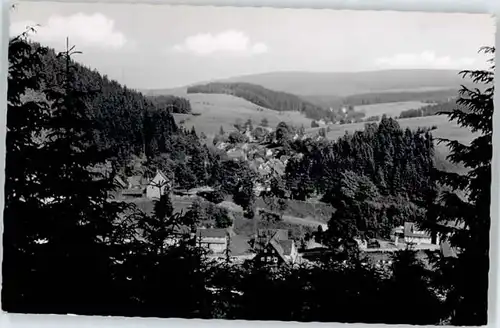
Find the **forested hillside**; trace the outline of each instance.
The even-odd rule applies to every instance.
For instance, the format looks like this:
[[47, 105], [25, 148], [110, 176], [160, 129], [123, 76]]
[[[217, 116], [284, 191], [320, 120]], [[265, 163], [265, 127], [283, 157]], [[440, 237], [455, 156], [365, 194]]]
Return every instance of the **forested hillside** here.
[[[115, 155], [123, 159], [127, 158], [133, 155], [142, 155], [153, 144], [162, 143], [157, 138], [165, 138], [179, 131], [172, 116], [162, 108], [169, 104], [174, 106], [179, 102], [189, 105], [188, 101], [180, 98], [165, 98], [160, 105], [146, 98], [140, 93], [130, 89], [88, 67], [73, 61], [71, 63], [75, 89], [83, 95], [87, 103], [88, 113], [94, 122], [95, 142], [102, 148], [112, 148], [117, 150]], [[42, 58], [43, 65], [37, 74], [43, 74], [43, 80], [44, 88], [60, 88], [63, 82], [64, 75], [59, 72], [64, 72], [66, 61], [57, 55], [53, 49], [47, 49]], [[162, 136], [150, 132], [157, 130], [161, 125]], [[39, 48], [40, 44], [32, 44], [34, 49]]]
[[[86, 114], [90, 118], [92, 129], [92, 143], [99, 149], [107, 152], [107, 160], [114, 164], [118, 171], [125, 175], [138, 174], [152, 174], [159, 168], [170, 174], [175, 174], [177, 185], [190, 188], [195, 186], [220, 184], [222, 178], [211, 168], [223, 166], [223, 159], [203, 145], [194, 129], [188, 131], [178, 127], [171, 113], [171, 108], [177, 108], [181, 111], [189, 112], [191, 108], [189, 101], [180, 97], [166, 96], [149, 98], [114, 81], [94, 70], [70, 59], [71, 70], [66, 72], [66, 59], [56, 54], [54, 50], [35, 43], [29, 43], [32, 52], [40, 50], [41, 65], [32, 73], [39, 77], [41, 88], [30, 92], [30, 97], [44, 98], [49, 90], [61, 90], [67, 74], [71, 75], [73, 88], [86, 105]], [[228, 173], [223, 175], [224, 180], [232, 175]]]
[[227, 94], [242, 98], [255, 104], [260, 106], [278, 111], [297, 111], [302, 113], [308, 118], [319, 120], [322, 119], [333, 121], [335, 117], [333, 113], [320, 107], [303, 100], [299, 97], [292, 94], [270, 90], [258, 85], [247, 83], [208, 83], [210, 84], [192, 86], [187, 89], [187, 93], [212, 93]]
[[184, 98], [172, 95], [160, 95], [158, 96], [147, 96], [153, 103], [158, 108], [167, 110], [173, 113], [177, 113], [182, 114], [191, 113], [192, 109], [190, 102]]
[[[409, 219], [418, 221], [424, 212], [417, 204], [423, 200], [434, 185], [431, 174], [433, 167], [434, 146], [430, 131], [421, 129], [415, 131], [401, 129], [397, 121], [384, 117], [380, 123], [368, 124], [363, 131], [358, 131], [344, 136], [335, 141], [313, 142], [296, 142], [295, 146], [303, 153], [303, 157], [289, 161], [286, 170], [286, 183], [293, 197], [304, 200], [314, 194], [323, 195], [323, 201], [331, 204], [338, 209], [336, 215], [351, 217], [354, 212], [361, 210], [359, 218], [352, 223], [361, 231], [372, 236], [387, 237], [391, 229]], [[336, 216], [332, 223], [342, 218]]]
[[442, 90], [457, 88], [463, 82], [457, 70], [423, 69], [396, 69], [388, 70], [357, 72], [275, 72], [234, 77], [220, 82], [240, 82], [256, 84], [274, 90], [295, 94], [301, 96], [324, 95], [343, 97], [359, 94], [399, 91], [407, 91]]

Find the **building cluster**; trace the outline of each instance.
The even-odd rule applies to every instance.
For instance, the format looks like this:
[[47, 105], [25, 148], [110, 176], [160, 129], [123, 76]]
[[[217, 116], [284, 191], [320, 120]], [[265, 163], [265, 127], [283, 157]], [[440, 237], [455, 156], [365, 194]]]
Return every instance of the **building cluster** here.
[[276, 266], [289, 265], [301, 262], [301, 256], [294, 240], [288, 238], [289, 231], [285, 229], [259, 229], [253, 238], [252, 242], [253, 246], [248, 245], [248, 248], [240, 254], [231, 254], [231, 244], [234, 234], [228, 229], [221, 229], [201, 228], [196, 230], [196, 241], [197, 245], [207, 250], [210, 256], [217, 259], [224, 260], [228, 254], [234, 263], [241, 263], [245, 261], [252, 261], [260, 265]]
[[[415, 222], [405, 222], [404, 225], [393, 229], [392, 234], [393, 242], [396, 247], [409, 244], [418, 246], [416, 248], [425, 248], [427, 245], [430, 249], [437, 248], [440, 250], [442, 256], [447, 257], [456, 257], [458, 250], [451, 246], [447, 238], [440, 238], [440, 234], [431, 234], [426, 231], [420, 229]], [[453, 222], [440, 223], [441, 226], [454, 229], [463, 229], [465, 226], [458, 224], [458, 225]], [[443, 237], [448, 237], [452, 234], [450, 232]]]
[[161, 171], [159, 169], [151, 180], [141, 175], [137, 175], [124, 178], [115, 175], [114, 181], [117, 188], [114, 194], [115, 198], [119, 198], [132, 199], [136, 198], [159, 199], [161, 195], [167, 191], [171, 190], [172, 186], [168, 177]]

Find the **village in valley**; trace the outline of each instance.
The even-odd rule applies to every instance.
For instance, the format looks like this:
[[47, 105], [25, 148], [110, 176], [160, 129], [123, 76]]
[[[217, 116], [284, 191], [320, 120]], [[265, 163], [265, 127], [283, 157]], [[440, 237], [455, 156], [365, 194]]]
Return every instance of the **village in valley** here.
[[[225, 210], [231, 222], [227, 227], [222, 228], [214, 227], [214, 222], [203, 222], [193, 229], [182, 225], [176, 233], [176, 237], [165, 240], [166, 245], [175, 244], [175, 239], [189, 236], [195, 240], [197, 245], [205, 249], [210, 259], [238, 264], [251, 261], [264, 265], [275, 265], [313, 264], [325, 253], [330, 252], [329, 248], [319, 243], [315, 237], [315, 232], [328, 230], [326, 214], [316, 216], [312, 215], [297, 217], [280, 213], [279, 220], [306, 227], [308, 231], [293, 235], [289, 229], [269, 228], [273, 223], [260, 227], [259, 220], [267, 220], [265, 215], [260, 216], [250, 230], [239, 231], [236, 220], [241, 220], [242, 208], [233, 202], [230, 196], [215, 205]], [[220, 133], [210, 140], [204, 140], [217, 150], [225, 154], [228, 160], [249, 162], [257, 177], [252, 187], [255, 197], [262, 199], [264, 194], [271, 189], [270, 183], [273, 178], [283, 179], [289, 158], [296, 156], [301, 157], [300, 153], [283, 154], [283, 148], [276, 145], [276, 130], [267, 126], [266, 122], [253, 129], [251, 119], [243, 124], [238, 119], [234, 132], [227, 134]], [[151, 178], [139, 175], [121, 177], [117, 174], [114, 179], [117, 187], [112, 199], [136, 204], [142, 209], [153, 211], [153, 202], [159, 200], [162, 195], [168, 195], [172, 201], [175, 209], [179, 211], [188, 211], [193, 203], [210, 202], [207, 196], [214, 192], [214, 188], [207, 186], [185, 189], [175, 184], [175, 176], [170, 177], [158, 169]], [[420, 253], [422, 258], [427, 251], [435, 252], [443, 257], [456, 257], [457, 250], [449, 245], [448, 241], [440, 241], [439, 235], [432, 235], [420, 228], [413, 222], [404, 222], [404, 225], [393, 228], [389, 239], [356, 239], [360, 250], [366, 255], [366, 259], [379, 267], [392, 264], [391, 253], [410, 248]], [[320, 122], [323, 127], [316, 129], [295, 128], [290, 136], [292, 140], [324, 140], [327, 128], [325, 122]], [[307, 200], [309, 204], [318, 203], [321, 197], [317, 195]], [[300, 204], [305, 202], [288, 200]], [[266, 208], [256, 210], [266, 212]], [[281, 123], [283, 128], [287, 123]]]
[[8, 74], [2, 286], [2, 308], [5, 312], [205, 319], [475, 326], [488, 324], [490, 273], [490, 223], [494, 53], [494, 21], [487, 15], [196, 6], [62, 3], [37, 1], [13, 6], [8, 47]]

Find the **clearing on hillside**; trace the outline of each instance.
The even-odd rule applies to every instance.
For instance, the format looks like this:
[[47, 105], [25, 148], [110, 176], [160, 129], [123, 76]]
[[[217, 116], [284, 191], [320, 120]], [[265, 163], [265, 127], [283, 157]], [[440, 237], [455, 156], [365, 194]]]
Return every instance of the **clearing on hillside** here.
[[236, 120], [241, 120], [242, 124], [250, 118], [255, 126], [259, 125], [263, 118], [267, 119], [269, 127], [274, 127], [281, 121], [297, 126], [304, 125], [305, 128], [310, 127], [312, 120], [297, 112], [280, 112], [261, 107], [240, 98], [228, 95], [218, 94], [187, 94], [182, 96], [191, 101], [192, 111], [195, 115], [185, 114], [174, 114], [176, 123], [190, 129], [194, 126], [198, 133], [202, 132], [210, 137], [218, 133], [221, 125], [225, 131], [231, 131], [235, 129], [233, 125], [235, 124]]
[[407, 101], [405, 102], [382, 103], [378, 104], [362, 105], [356, 106], [354, 107], [355, 111], [365, 113], [365, 117], [367, 118], [371, 116], [378, 116], [382, 117], [384, 114], [390, 117], [397, 117], [404, 111], [412, 109], [418, 109], [426, 106], [431, 104], [417, 101]]

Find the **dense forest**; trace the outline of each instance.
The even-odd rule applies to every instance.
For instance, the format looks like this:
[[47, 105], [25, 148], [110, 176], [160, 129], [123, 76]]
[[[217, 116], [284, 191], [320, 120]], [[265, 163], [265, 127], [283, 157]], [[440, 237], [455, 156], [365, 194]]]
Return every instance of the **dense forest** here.
[[[286, 183], [293, 198], [305, 200], [312, 195], [322, 195], [322, 200], [333, 205], [337, 210], [337, 215], [346, 216], [338, 210], [345, 208], [345, 202], [352, 202], [360, 192], [364, 194], [360, 200], [369, 212], [360, 215], [357, 225], [360, 230], [372, 237], [388, 238], [391, 229], [402, 224], [404, 220], [418, 221], [424, 211], [415, 204], [426, 198], [426, 192], [433, 190], [434, 182], [432, 178], [434, 150], [433, 140], [430, 131], [422, 129], [415, 131], [401, 129], [397, 121], [391, 118], [383, 117], [380, 123], [371, 123], [366, 125], [365, 130], [346, 135], [335, 141], [316, 142], [307, 140], [294, 142], [291, 147], [301, 152], [302, 156], [291, 159], [286, 168]], [[352, 208], [344, 210], [352, 212]]]
[[323, 119], [330, 121], [335, 121], [335, 114], [329, 111], [303, 100], [299, 97], [291, 94], [270, 90], [258, 85], [247, 83], [217, 83], [215, 82], [203, 85], [192, 86], [187, 89], [187, 93], [210, 93], [227, 94], [242, 98], [259, 106], [278, 111], [297, 111], [303, 113], [306, 117], [317, 120]]
[[153, 103], [157, 108], [168, 110], [173, 113], [179, 113], [184, 114], [191, 113], [192, 109], [189, 100], [181, 97], [169, 95], [160, 95], [156, 96], [147, 96]]
[[[52, 50], [28, 43], [24, 34], [9, 41], [9, 58], [2, 306], [8, 312], [201, 318], [421, 324], [485, 325], [487, 320], [493, 96], [493, 71], [463, 72], [477, 83], [488, 86], [483, 93], [463, 87], [457, 103], [468, 108], [474, 115], [457, 110], [450, 113], [448, 118], [482, 134], [467, 146], [448, 140], [452, 162], [466, 164], [472, 171], [466, 176], [437, 171], [432, 165], [433, 141], [428, 130], [402, 130], [395, 120], [384, 117], [379, 124], [368, 124], [365, 129], [334, 141], [292, 141], [293, 128], [281, 122], [275, 129], [272, 142], [294, 157], [287, 166], [284, 181], [276, 177], [271, 181], [270, 197], [303, 199], [317, 192], [336, 208], [325, 232], [318, 231], [316, 238], [327, 246], [330, 252], [315, 265], [286, 266], [276, 269], [253, 262], [233, 266], [228, 251], [224, 262], [212, 262], [191, 234], [206, 214], [218, 216], [218, 225], [227, 226], [227, 214], [212, 207], [202, 209], [194, 207], [185, 213], [175, 212], [169, 195], [163, 195], [155, 202], [153, 212], [146, 213], [129, 204], [109, 201], [108, 195], [113, 189], [113, 176], [90, 169], [113, 160], [120, 170], [140, 159], [148, 169], [162, 168], [184, 187], [211, 184], [220, 195], [212, 195], [213, 202], [221, 202], [223, 194], [230, 194], [236, 204], [243, 206], [245, 218], [250, 222], [256, 218], [253, 188], [256, 177], [247, 162], [232, 161], [201, 143], [195, 130], [186, 131], [176, 127], [168, 110], [159, 108], [142, 96], [74, 62], [71, 57], [77, 53], [71, 47], [57, 57]], [[433, 268], [429, 269], [411, 248], [395, 253], [389, 266], [380, 268], [369, 262], [357, 248], [354, 238], [387, 233], [389, 227], [411, 218], [433, 233], [439, 233], [461, 252], [456, 258], [429, 258]], [[463, 222], [466, 228], [445, 230], [440, 224], [442, 220]], [[467, 191], [468, 199], [458, 198], [456, 191]], [[166, 239], [174, 241], [165, 246]]]
[[[162, 142], [156, 139], [165, 137], [149, 132], [155, 129], [151, 122], [161, 127], [162, 134], [169, 135], [176, 133], [178, 129], [173, 118], [165, 107], [168, 102], [174, 107], [178, 101], [186, 104], [187, 100], [183, 101], [177, 98], [167, 98], [159, 105], [147, 99], [140, 93], [121, 85], [96, 71], [75, 62], [71, 61], [72, 68], [71, 73], [75, 89], [82, 93], [88, 103], [88, 111], [94, 123], [95, 143], [103, 148], [111, 148], [117, 150], [115, 155], [123, 159], [127, 159], [134, 155], [140, 156], [152, 144]], [[64, 72], [65, 60], [56, 54], [53, 49], [46, 49], [41, 56], [42, 67], [37, 74], [43, 74], [41, 89], [59, 87], [65, 76], [59, 72]], [[35, 50], [41, 47], [35, 43], [31, 45]]]
[[[178, 127], [173, 119], [171, 107], [187, 112], [191, 110], [189, 101], [183, 98], [170, 96], [163, 96], [148, 98], [139, 93], [103, 76], [98, 72], [76, 62], [70, 59], [71, 70], [66, 73], [71, 75], [72, 85], [86, 103], [87, 113], [92, 122], [93, 142], [99, 149], [108, 151], [108, 159], [119, 172], [124, 175], [141, 174], [153, 174], [158, 167], [176, 176], [176, 184], [185, 187], [221, 183], [212, 175], [216, 154], [204, 146], [194, 130], [187, 131]], [[48, 89], [58, 89], [63, 83], [66, 61], [52, 49], [42, 47], [38, 44], [32, 43], [33, 52], [40, 49], [40, 66], [37, 70], [41, 85], [39, 89], [30, 92], [31, 97], [42, 94]], [[226, 160], [224, 156], [219, 157], [220, 161]]]

